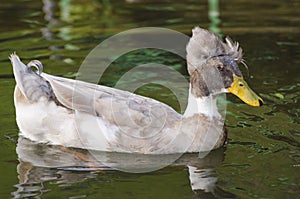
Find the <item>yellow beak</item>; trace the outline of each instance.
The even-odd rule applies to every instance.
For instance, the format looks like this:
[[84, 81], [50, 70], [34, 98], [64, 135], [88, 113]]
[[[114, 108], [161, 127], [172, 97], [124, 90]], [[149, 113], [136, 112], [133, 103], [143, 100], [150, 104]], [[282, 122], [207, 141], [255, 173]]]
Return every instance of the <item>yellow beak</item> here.
[[243, 78], [235, 75], [233, 75], [233, 80], [234, 80], [231, 86], [227, 90], [238, 97], [247, 104], [253, 106], [260, 106], [263, 104], [263, 100], [253, 91], [251, 89]]

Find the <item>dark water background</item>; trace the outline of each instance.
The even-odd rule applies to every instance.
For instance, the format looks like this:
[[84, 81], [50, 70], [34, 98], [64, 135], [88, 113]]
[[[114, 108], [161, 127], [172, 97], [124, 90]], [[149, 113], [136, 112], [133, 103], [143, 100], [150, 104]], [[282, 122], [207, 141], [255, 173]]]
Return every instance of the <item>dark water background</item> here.
[[[125, 1], [91, 0], [46, 0], [42, 1], [24, 0], [1, 0], [0, 7], [0, 169], [0, 198], [176, 198], [300, 198], [300, 110], [299, 106], [300, 94], [300, 74], [299, 69], [300, 61], [300, 0], [230, 1], [198, 1], [194, 0], [184, 1], [171, 1], [129, 0]], [[265, 99], [265, 106], [258, 108], [249, 107], [236, 98], [228, 95], [228, 101], [226, 121], [229, 134], [229, 142], [226, 148], [215, 151], [203, 160], [192, 163], [198, 156], [187, 155], [175, 164], [154, 172], [143, 174], [134, 174], [111, 170], [99, 171], [85, 171], [86, 162], [73, 157], [72, 152], [55, 147], [34, 144], [26, 140], [19, 140], [18, 146], [20, 150], [16, 153], [18, 138], [18, 128], [15, 122], [13, 99], [14, 80], [10, 63], [8, 59], [9, 54], [16, 51], [25, 62], [36, 58], [43, 62], [47, 73], [71, 78], [75, 76], [80, 64], [92, 48], [110, 36], [128, 29], [147, 26], [169, 28], [190, 35], [192, 28], [197, 25], [213, 30], [223, 35], [229, 35], [242, 45], [250, 72], [249, 76], [243, 71], [250, 86]], [[139, 64], [155, 61], [171, 66], [187, 77], [184, 60], [162, 52], [148, 51], [135, 53], [127, 57], [122, 57], [110, 67], [100, 82], [105, 85], [113, 86], [123, 73], [132, 67], [132, 63]], [[140, 89], [139, 93], [159, 99], [178, 109], [178, 105], [170, 91], [156, 85], [149, 85]], [[204, 183], [205, 190], [195, 190], [191, 185], [190, 178], [192, 170], [186, 164], [193, 165], [197, 170], [195, 178]], [[68, 161], [72, 165], [83, 165], [78, 168], [62, 168]], [[141, 59], [138, 55], [148, 53], [148, 60]], [[219, 11], [219, 17], [213, 14]]]

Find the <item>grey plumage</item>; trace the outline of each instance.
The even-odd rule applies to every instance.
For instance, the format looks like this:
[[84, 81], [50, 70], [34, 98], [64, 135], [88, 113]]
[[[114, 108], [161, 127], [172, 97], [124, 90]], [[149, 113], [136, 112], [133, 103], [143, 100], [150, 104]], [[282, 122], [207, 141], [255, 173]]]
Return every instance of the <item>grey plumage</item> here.
[[190, 75], [192, 74], [195, 69], [201, 67], [209, 59], [213, 57], [226, 55], [232, 57], [238, 63], [242, 61], [242, 48], [240, 48], [239, 43], [233, 41], [227, 36], [224, 43], [221, 38], [214, 33], [196, 26], [192, 31], [192, 36], [187, 46], [187, 51], [188, 71]]
[[[15, 78], [17, 83], [15, 95], [15, 103], [18, 126], [25, 137], [37, 142], [55, 144], [66, 146], [99, 150], [121, 152], [152, 154], [158, 154], [207, 151], [222, 146], [226, 137], [223, 130], [223, 121], [217, 110], [215, 101], [210, 98], [209, 93], [202, 93], [205, 81], [198, 78], [203, 70], [196, 71], [198, 75], [194, 75], [191, 82], [188, 107], [184, 115], [177, 113], [172, 107], [155, 100], [117, 89], [50, 75], [42, 72], [43, 67], [39, 61], [35, 60], [26, 65], [22, 63], [17, 55], [13, 54], [10, 58], [14, 69]], [[193, 30], [193, 35], [187, 47], [188, 70], [191, 75], [196, 68], [216, 68], [217, 64], [222, 64], [222, 59], [209, 59], [223, 56], [231, 61], [242, 62], [242, 50], [238, 44], [227, 38], [225, 43], [215, 34], [196, 26]], [[212, 87], [211, 92], [225, 92], [223, 89]], [[225, 75], [232, 77], [234, 70], [227, 66], [227, 70], [231, 72]], [[213, 81], [213, 86], [216, 86], [214, 76], [207, 74]], [[34, 66], [38, 71], [32, 71]], [[199, 89], [196, 93], [194, 88]]]

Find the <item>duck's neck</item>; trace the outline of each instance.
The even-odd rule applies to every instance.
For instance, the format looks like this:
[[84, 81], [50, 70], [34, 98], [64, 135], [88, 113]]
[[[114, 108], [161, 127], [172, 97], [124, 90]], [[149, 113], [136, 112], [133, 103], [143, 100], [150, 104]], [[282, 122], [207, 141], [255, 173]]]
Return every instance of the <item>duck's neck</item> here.
[[210, 95], [208, 96], [196, 97], [191, 91], [191, 87], [190, 85], [189, 92], [188, 103], [187, 107], [183, 116], [186, 117], [192, 117], [193, 115], [200, 114], [206, 115], [206, 116], [211, 118], [215, 117], [217, 118], [221, 117], [220, 113], [218, 111], [217, 107], [216, 98], [215, 97]]

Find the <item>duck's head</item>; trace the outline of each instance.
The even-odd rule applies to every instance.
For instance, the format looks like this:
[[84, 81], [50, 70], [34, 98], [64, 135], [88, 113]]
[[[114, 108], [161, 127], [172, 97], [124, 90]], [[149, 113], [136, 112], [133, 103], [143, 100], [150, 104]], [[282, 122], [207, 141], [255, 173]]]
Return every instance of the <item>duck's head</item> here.
[[247, 104], [253, 106], [260, 106], [263, 104], [263, 100], [250, 88], [244, 79], [242, 74], [238, 66], [239, 63], [243, 62], [242, 55], [242, 50], [237, 43], [232, 42], [229, 38], [226, 38], [226, 42], [224, 42], [215, 34], [203, 29], [197, 27], [193, 29], [193, 34], [187, 46], [187, 53], [188, 71], [191, 77], [191, 91], [194, 96], [200, 98], [206, 96], [229, 92], [235, 95]]

